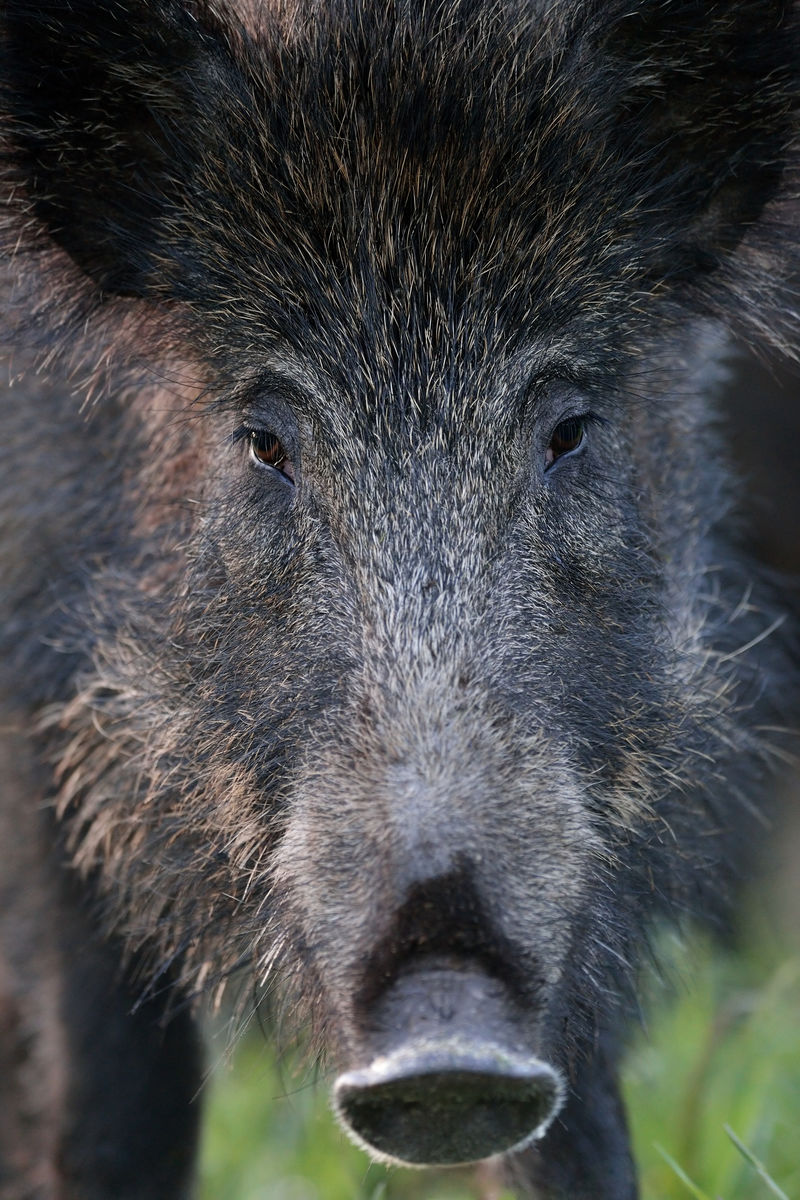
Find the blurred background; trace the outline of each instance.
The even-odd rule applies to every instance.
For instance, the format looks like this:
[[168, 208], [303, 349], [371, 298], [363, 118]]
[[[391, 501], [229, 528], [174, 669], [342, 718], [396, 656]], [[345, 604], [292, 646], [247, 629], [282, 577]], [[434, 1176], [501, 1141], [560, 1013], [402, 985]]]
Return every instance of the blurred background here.
[[[757, 1200], [772, 1197], [800, 1200], [800, 771], [786, 770], [760, 874], [744, 896], [737, 933], [723, 949], [701, 939], [680, 943], [664, 940], [665, 978], [644, 981], [651, 997], [627, 1058], [625, 1084], [644, 1200]], [[326, 1080], [314, 1078], [288, 1054], [279, 1061], [266, 1031], [250, 1030], [231, 1059], [228, 1029], [221, 1028], [211, 1035], [210, 1074], [204, 1097], [208, 1116], [201, 1175], [201, 1200], [512, 1200], [489, 1180], [457, 1172], [432, 1174], [373, 1166], [337, 1129], [328, 1109]], [[722, 400], [726, 434], [739, 475], [746, 534], [757, 557], [786, 576], [786, 606], [800, 612], [800, 368], [763, 364], [743, 356]]]

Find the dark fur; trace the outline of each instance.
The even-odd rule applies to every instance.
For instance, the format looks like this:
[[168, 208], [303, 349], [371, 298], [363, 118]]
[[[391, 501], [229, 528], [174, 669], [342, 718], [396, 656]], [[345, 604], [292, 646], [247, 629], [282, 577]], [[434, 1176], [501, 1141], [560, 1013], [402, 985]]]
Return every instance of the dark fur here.
[[[175, 1016], [168, 999], [212, 995], [242, 970], [261, 987], [278, 971], [291, 1004], [335, 1063], [359, 1056], [379, 996], [408, 960], [447, 954], [480, 962], [516, 997], [528, 1045], [568, 1074], [571, 1098], [548, 1135], [508, 1167], [524, 1194], [573, 1200], [631, 1200], [636, 1191], [616, 1083], [620, 1017], [628, 1008], [645, 935], [657, 918], [722, 912], [768, 776], [790, 676], [768, 589], [730, 541], [728, 489], [711, 402], [729, 331], [785, 349], [797, 332], [785, 282], [796, 262], [798, 23], [789, 3], [483, 3], [286, 5], [239, 17], [215, 3], [53, 1], [2, 5], [2, 93], [7, 245], [15, 249], [18, 384], [3, 401], [3, 677], [11, 784], [2, 814], [4, 865], [0, 1013], [11, 1063], [0, 1082], [0, 1196], [161, 1198], [187, 1188], [196, 1047], [185, 1015]], [[252, 465], [232, 434], [241, 426], [276, 432], [295, 462], [298, 488]], [[585, 453], [541, 471], [549, 437], [567, 414], [593, 411]], [[72, 364], [101, 398], [83, 411], [57, 372], [38, 382], [29, 370], [40, 354]], [[174, 1088], [172, 1146], [162, 1110], [135, 1101], [148, 1073]], [[105, 1035], [86, 1039], [87, 1011], [108, 1014]], [[153, 1161], [129, 1177], [141, 1141]]]

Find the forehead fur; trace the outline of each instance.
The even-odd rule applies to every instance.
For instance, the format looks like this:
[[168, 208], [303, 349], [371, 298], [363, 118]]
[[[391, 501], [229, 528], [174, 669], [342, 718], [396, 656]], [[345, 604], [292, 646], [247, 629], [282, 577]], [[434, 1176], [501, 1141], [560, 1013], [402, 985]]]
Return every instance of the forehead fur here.
[[255, 33], [230, 38], [222, 86], [213, 89], [212, 109], [194, 146], [170, 145], [180, 199], [166, 210], [159, 234], [168, 245], [192, 246], [192, 274], [183, 256], [174, 271], [169, 252], [159, 261], [163, 285], [207, 319], [232, 318], [249, 344], [256, 329], [306, 352], [318, 333], [340, 349], [343, 337], [375, 363], [377, 352], [393, 358], [449, 345], [460, 364], [487, 339], [506, 345], [576, 323], [584, 309], [637, 286], [648, 247], [623, 236], [642, 198], [632, 195], [617, 153], [607, 140], [608, 116], [596, 81], [608, 64], [585, 63], [595, 31], [565, 6], [546, 13], [532, 6], [462, 3], [443, 5], [295, 4], [289, 12], [264, 8]]
[[396, 373], [409, 355], [453, 348], [453, 361], [590, 322], [595, 330], [613, 321], [620, 341], [657, 308], [699, 311], [767, 327], [780, 266], [796, 249], [796, 229], [781, 207], [781, 189], [791, 177], [797, 86], [794, 17], [778, 0], [742, 0], [734, 6], [653, 5], [452, 1], [445, 3], [298, 0], [237, 13], [216, 3], [155, 5], [147, 0], [109, 8], [85, 2], [69, 6], [9, 4], [5, 40], [11, 66], [5, 101], [15, 115], [17, 170], [22, 162], [36, 215], [105, 290], [179, 302], [200, 318], [195, 327], [216, 346], [280, 338], [298, 349], [347, 343], [373, 365], [384, 354]]
[[[297, 1], [290, 21], [266, 22], [257, 40], [239, 44], [251, 112], [252, 140], [238, 160], [248, 187], [223, 189], [237, 204], [231, 219], [213, 222], [233, 240], [208, 260], [209, 270], [235, 257], [264, 281], [246, 280], [241, 300], [263, 326], [267, 298], [275, 297], [266, 321], [303, 347], [310, 332], [335, 326], [374, 363], [381, 349], [388, 358], [450, 347], [452, 363], [571, 332], [579, 338], [613, 321], [618, 341], [675, 302], [684, 321], [687, 306], [734, 322], [755, 289], [752, 309], [767, 311], [764, 270], [778, 252], [788, 261], [796, 250], [796, 212], [780, 209], [781, 189], [792, 176], [791, 143], [796, 127], [797, 71], [777, 44], [795, 37], [782, 5], [743, 3], [688, 20], [686, 4], [665, 5], [659, 20], [644, 5], [451, 2], [378, 6], [359, 0], [323, 5]], [[208, 162], [208, 198], [214, 194], [215, 162]], [[749, 189], [737, 190], [737, 176], [748, 175]]]

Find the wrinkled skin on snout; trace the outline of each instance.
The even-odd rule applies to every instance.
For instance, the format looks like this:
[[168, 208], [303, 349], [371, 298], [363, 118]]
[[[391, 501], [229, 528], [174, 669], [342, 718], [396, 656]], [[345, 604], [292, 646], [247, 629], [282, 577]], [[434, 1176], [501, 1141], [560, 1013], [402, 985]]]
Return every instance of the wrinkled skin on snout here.
[[[791, 5], [748, 0], [733, 15], [680, 4], [508, 4], [279, 6], [246, 25], [219, 3], [6, 3], [2, 18], [5, 219], [30, 320], [17, 336], [31, 372], [3, 415], [4, 697], [15, 781], [0, 813], [4, 896], [0, 998], [14, 1030], [6, 1074], [10, 1122], [0, 1120], [0, 1166], [59, 1200], [162, 1200], [189, 1194], [199, 1065], [188, 1007], [245, 977], [242, 1005], [276, 992], [323, 1059], [339, 1121], [374, 1158], [441, 1166], [502, 1156], [506, 1179], [536, 1200], [635, 1200], [636, 1186], [616, 1075], [641, 952], [654, 921], [721, 911], [769, 776], [770, 751], [758, 729], [780, 726], [791, 687], [770, 590], [726, 533], [730, 487], [715, 429], [715, 400], [732, 328], [784, 345], [793, 332], [779, 284], [798, 247], [784, 204], [796, 146], [797, 46]], [[32, 374], [39, 351], [48, 365], [67, 354], [92, 375], [83, 411], [60, 377]]]

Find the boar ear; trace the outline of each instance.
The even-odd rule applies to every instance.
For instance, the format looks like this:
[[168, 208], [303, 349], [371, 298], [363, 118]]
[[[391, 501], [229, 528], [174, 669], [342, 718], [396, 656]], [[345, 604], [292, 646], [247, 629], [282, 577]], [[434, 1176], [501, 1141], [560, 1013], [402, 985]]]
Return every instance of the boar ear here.
[[624, 162], [626, 157], [653, 227], [654, 244], [664, 247], [658, 271], [672, 280], [696, 280], [723, 265], [758, 226], [766, 209], [790, 186], [790, 173], [796, 168], [800, 69], [797, 5], [786, 0], [705, 0], [646, 0], [640, 3], [613, 5], [619, 15], [607, 29], [605, 53], [613, 64], [617, 82], [612, 133]]
[[[6, 174], [17, 194], [21, 191], [25, 216], [35, 215], [34, 225], [61, 246], [104, 292], [138, 297], [153, 292], [154, 269], [171, 215], [180, 199], [185, 204], [201, 158], [212, 154], [219, 136], [214, 109], [222, 92], [236, 86], [235, 69], [224, 30], [205, 7], [167, 0], [44, 0], [40, 3], [5, 0], [0, 18], [1, 113], [9, 133], [4, 148]], [[30, 236], [30, 220], [21, 224], [23, 241]]]

